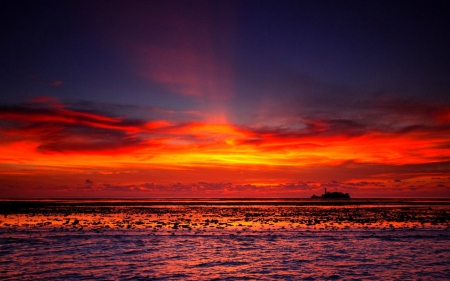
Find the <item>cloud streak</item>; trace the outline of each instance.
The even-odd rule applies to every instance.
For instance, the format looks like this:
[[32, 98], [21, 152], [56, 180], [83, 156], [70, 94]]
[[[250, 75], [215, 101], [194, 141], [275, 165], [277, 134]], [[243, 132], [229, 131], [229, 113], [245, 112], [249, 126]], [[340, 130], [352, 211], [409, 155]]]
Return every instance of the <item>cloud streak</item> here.
[[[85, 197], [92, 197], [105, 196], [113, 198], [208, 198], [248, 198], [252, 197], [267, 198], [307, 198], [315, 194], [318, 195], [323, 194], [325, 188], [328, 192], [339, 191], [349, 193], [354, 197], [369, 197], [376, 193], [380, 197], [399, 195], [414, 197], [421, 196], [428, 197], [441, 196], [450, 193], [450, 185], [448, 179], [437, 178], [424, 180], [413, 179], [409, 180], [352, 181], [338, 182], [340, 181], [318, 182], [304, 182], [260, 185], [256, 184], [240, 184], [213, 182], [199, 182], [186, 184], [178, 182], [170, 184], [156, 184], [147, 182], [138, 184], [125, 184], [95, 183], [87, 179], [83, 185], [69, 186], [54, 185], [45, 189], [41, 187], [29, 188], [28, 193], [42, 196], [43, 192], [57, 192], [63, 198], [71, 197], [75, 194], [82, 192]], [[12, 190], [15, 186], [8, 186]], [[13, 198], [13, 193], [10, 191]]]

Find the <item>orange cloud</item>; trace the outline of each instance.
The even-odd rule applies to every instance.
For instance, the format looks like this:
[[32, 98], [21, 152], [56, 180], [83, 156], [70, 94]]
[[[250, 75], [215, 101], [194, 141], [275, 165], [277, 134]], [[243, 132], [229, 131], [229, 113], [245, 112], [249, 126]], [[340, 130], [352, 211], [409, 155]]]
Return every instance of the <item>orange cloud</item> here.
[[[238, 126], [231, 124], [157, 119], [147, 120], [110, 116], [96, 112], [75, 110], [66, 105], [44, 102], [18, 106], [0, 107], [1, 165], [8, 166], [11, 174], [36, 173], [36, 168], [23, 171], [24, 167], [48, 167], [53, 169], [89, 171], [93, 169], [101, 169], [104, 175], [117, 175], [117, 171], [133, 169], [141, 172], [142, 176], [123, 174], [118, 178], [125, 181], [133, 181], [135, 185], [146, 182], [145, 170], [160, 171], [152, 176], [159, 182], [165, 182], [181, 178], [195, 183], [205, 179], [225, 181], [232, 179], [237, 183], [274, 186], [277, 182], [292, 181], [305, 176], [302, 171], [309, 171], [309, 177], [340, 177], [338, 173], [331, 170], [352, 169], [347, 163], [363, 168], [352, 175], [348, 174], [344, 180], [371, 178], [360, 182], [373, 182], [387, 172], [375, 171], [372, 165], [396, 170], [409, 165], [435, 164], [433, 173], [446, 170], [450, 161], [450, 126], [442, 118], [427, 124], [386, 127], [343, 119], [303, 119], [304, 124], [295, 128]], [[410, 183], [400, 184], [400, 188], [421, 190], [421, 185]], [[340, 188], [351, 188], [353, 183], [341, 181]], [[422, 176], [419, 168], [406, 178]], [[447, 186], [447, 181], [435, 185]], [[372, 188], [378, 188], [377, 184], [371, 184]], [[384, 188], [394, 185], [385, 183]], [[102, 182], [94, 178], [92, 182]], [[434, 182], [423, 185], [429, 187]], [[328, 166], [327, 171], [319, 172]], [[202, 172], [208, 170], [208, 176]]]
[[181, 165], [237, 163], [272, 165], [311, 165], [320, 163], [335, 165], [349, 160], [364, 163], [407, 164], [436, 162], [449, 160], [450, 154], [448, 143], [450, 132], [447, 125], [441, 123], [431, 126], [409, 126], [395, 131], [388, 129], [384, 131], [349, 120], [307, 120], [303, 129], [276, 128], [245, 128], [232, 125], [200, 122], [191, 122], [176, 124], [169, 120], [132, 120], [121, 117], [113, 117], [91, 112], [86, 112], [69, 109], [61, 105], [55, 106], [51, 104], [37, 107], [29, 106], [1, 107], [0, 116], [5, 125], [0, 130], [9, 142], [17, 143], [25, 141], [35, 142], [37, 152], [54, 153], [101, 154], [105, 151], [116, 154], [135, 152], [140, 155], [150, 154], [152, 163], [160, 162], [166, 164], [177, 159], [174, 163]]

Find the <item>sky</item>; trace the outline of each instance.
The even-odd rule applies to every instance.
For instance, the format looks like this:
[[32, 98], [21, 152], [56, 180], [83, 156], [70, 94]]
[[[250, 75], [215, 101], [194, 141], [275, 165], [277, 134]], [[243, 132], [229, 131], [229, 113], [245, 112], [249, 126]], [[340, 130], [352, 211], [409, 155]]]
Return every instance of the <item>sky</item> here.
[[0, 6], [0, 198], [97, 198], [116, 197], [143, 198], [166, 197], [308, 197], [322, 194], [324, 189], [349, 193], [353, 197], [450, 197], [450, 11], [442, 1], [102, 1], [1, 1]]

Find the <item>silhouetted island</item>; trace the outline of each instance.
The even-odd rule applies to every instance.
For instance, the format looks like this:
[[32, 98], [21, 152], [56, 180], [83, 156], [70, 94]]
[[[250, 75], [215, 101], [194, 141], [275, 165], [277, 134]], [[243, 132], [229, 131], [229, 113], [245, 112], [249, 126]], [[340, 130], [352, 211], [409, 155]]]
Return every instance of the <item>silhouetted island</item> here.
[[320, 198], [340, 198], [349, 199], [350, 197], [351, 196], [347, 193], [337, 192], [327, 192], [326, 188], [325, 191], [321, 196], [312, 195], [314, 196], [310, 197], [315, 199]]

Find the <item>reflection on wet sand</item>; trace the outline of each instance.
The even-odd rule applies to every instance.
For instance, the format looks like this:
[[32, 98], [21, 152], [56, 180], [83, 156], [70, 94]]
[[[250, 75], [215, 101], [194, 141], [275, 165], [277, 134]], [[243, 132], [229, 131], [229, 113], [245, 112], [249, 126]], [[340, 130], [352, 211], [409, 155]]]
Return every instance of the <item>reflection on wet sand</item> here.
[[82, 204], [49, 203], [29, 204], [22, 202], [2, 202], [2, 216], [0, 220], [0, 228], [50, 228], [68, 231], [80, 231], [88, 229], [100, 230], [115, 229], [145, 229], [155, 234], [176, 233], [189, 233], [199, 234], [215, 232], [217, 233], [233, 231], [235, 234], [270, 231], [284, 232], [290, 231], [327, 230], [335, 231], [357, 229], [379, 230], [448, 228], [450, 221], [450, 206], [446, 204], [428, 205], [395, 205], [389, 206], [381, 205], [354, 205], [338, 206], [330, 205], [311, 206], [280, 205], [276, 203], [266, 204], [231, 205], [223, 204], [210, 205], [206, 204], [198, 205], [193, 204], [155, 205], [151, 203], [131, 204], [125, 202], [121, 204], [96, 203]]

